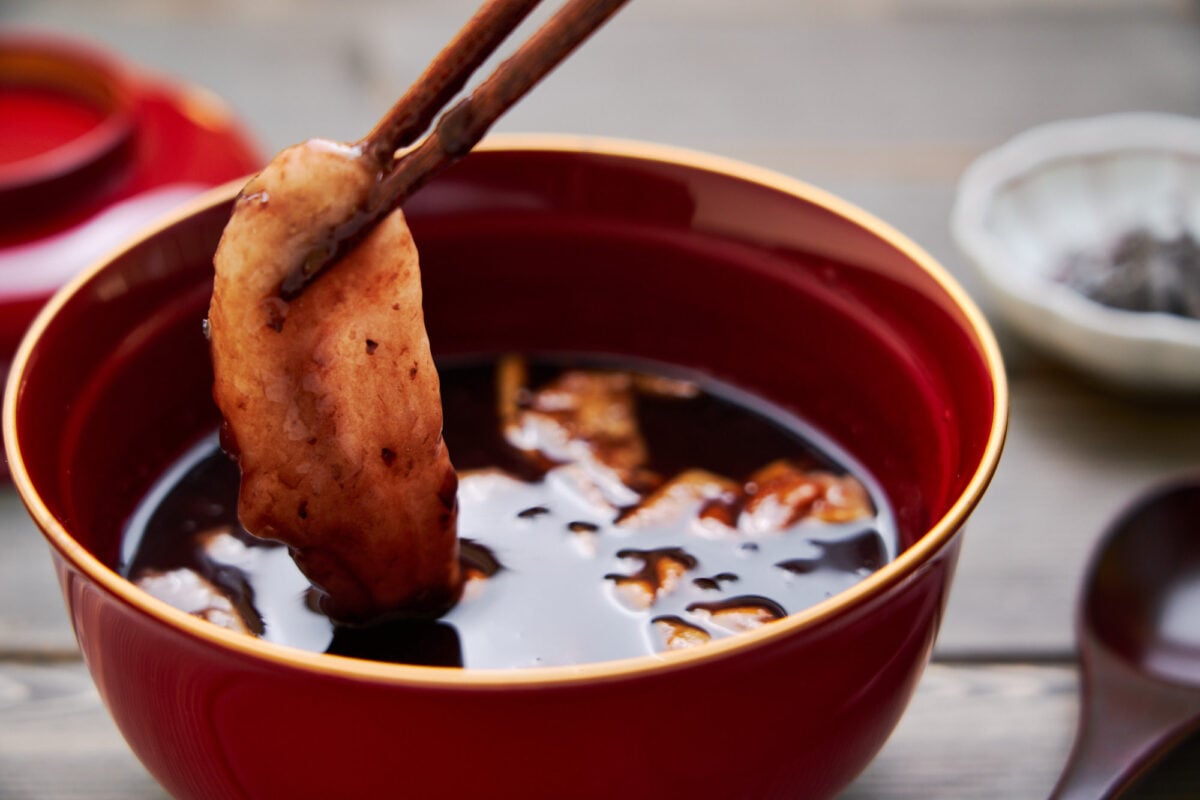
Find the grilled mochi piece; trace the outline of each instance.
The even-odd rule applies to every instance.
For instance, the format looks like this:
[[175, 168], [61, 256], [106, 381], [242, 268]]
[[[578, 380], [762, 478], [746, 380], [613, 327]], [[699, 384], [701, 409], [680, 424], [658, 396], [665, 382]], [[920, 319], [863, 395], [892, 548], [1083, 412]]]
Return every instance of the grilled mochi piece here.
[[214, 398], [224, 418], [223, 443], [240, 465], [239, 517], [251, 534], [287, 544], [297, 565], [322, 593], [322, 609], [337, 621], [356, 623], [394, 615], [429, 616], [454, 604], [461, 587], [456, 531], [456, 476], [443, 440], [440, 389], [424, 325], [418, 255], [403, 214], [395, 210], [295, 299], [284, 300], [279, 289], [294, 265], [325, 242], [334, 227], [365, 207], [376, 178], [353, 147], [316, 140], [285, 150], [242, 190], [215, 256], [215, 281], [208, 322], [214, 374]]

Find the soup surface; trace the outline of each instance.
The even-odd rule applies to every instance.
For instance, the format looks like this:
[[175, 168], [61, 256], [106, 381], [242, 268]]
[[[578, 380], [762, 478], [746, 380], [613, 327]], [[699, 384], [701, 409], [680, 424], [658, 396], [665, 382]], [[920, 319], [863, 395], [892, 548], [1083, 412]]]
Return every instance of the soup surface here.
[[184, 611], [263, 639], [310, 650], [402, 663], [483, 668], [504, 668], [597, 662], [692, 646], [767, 624], [849, 587], [896, 556], [895, 522], [879, 488], [860, 466], [818, 432], [754, 397], [709, 379], [640, 365], [615, 367], [596, 360], [529, 360], [512, 358], [440, 364], [446, 441], [459, 475], [459, 537], [467, 581], [460, 603], [438, 620], [395, 620], [364, 628], [337, 627], [318, 611], [315, 594], [282, 545], [252, 537], [237, 523], [238, 468], [219, 448], [215, 433], [195, 447], [163, 476], [132, 517], [123, 542], [121, 572], [143, 588]]

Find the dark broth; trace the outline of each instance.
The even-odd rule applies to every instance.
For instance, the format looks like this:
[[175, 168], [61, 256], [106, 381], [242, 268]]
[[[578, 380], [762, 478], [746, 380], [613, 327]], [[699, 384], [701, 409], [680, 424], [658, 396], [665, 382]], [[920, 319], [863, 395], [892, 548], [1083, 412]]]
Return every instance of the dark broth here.
[[[218, 447], [215, 433], [188, 453], [157, 484], [130, 521], [123, 547], [122, 573], [172, 605], [272, 641], [312, 650], [400, 663], [491, 668], [587, 663], [641, 655], [729, 636], [812, 605], [858, 581], [894, 557], [898, 542], [893, 517], [879, 489], [863, 469], [816, 431], [756, 399], [710, 380], [687, 384], [698, 390], [681, 394], [639, 391], [634, 394], [635, 415], [647, 455], [641, 474], [655, 476], [648, 487], [618, 486], [600, 498], [594, 485], [581, 486], [570, 464], [531, 458], [510, 443], [498, 418], [495, 362], [469, 362], [441, 366], [446, 441], [461, 478], [459, 529], [463, 563], [471, 578], [458, 605], [439, 620], [390, 622], [367, 628], [337, 627], [317, 611], [312, 592], [282, 546], [251, 537], [236, 521], [238, 470]], [[755, 492], [767, 491], [749, 479], [760, 469], [779, 460], [840, 479], [849, 472], [867, 492], [869, 513], [845, 520], [807, 517], [778, 529], [758, 530], [742, 525]], [[698, 469], [722, 478], [739, 492], [687, 503], [681, 513], [660, 513], [667, 503], [651, 504], [656, 483]], [[528, 368], [528, 386], [541, 388], [563, 374], [564, 365], [540, 360]], [[657, 510], [651, 523], [636, 514], [648, 504]]]

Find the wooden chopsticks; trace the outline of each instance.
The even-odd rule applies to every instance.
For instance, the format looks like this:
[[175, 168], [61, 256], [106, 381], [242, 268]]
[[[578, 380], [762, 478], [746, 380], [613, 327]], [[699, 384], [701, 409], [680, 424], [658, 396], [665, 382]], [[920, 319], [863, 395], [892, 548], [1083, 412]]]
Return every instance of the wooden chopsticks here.
[[461, 91], [472, 74], [537, 6], [541, 0], [488, 0], [440, 52], [407, 91], [359, 144], [366, 155], [376, 161], [382, 171], [390, 171], [396, 150], [411, 144], [428, 129], [436, 113]]
[[358, 146], [363, 156], [378, 168], [380, 180], [366, 207], [331, 231], [329, 239], [303, 259], [282, 283], [279, 294], [285, 300], [295, 299], [314, 278], [358, 242], [374, 224], [446, 167], [465, 156], [483, 137], [492, 124], [629, 0], [569, 0], [486, 79], [471, 95], [443, 114], [427, 138], [397, 158], [396, 151], [413, 143], [430, 125], [435, 115], [460, 91], [472, 74], [537, 5], [540, 0], [488, 0]]

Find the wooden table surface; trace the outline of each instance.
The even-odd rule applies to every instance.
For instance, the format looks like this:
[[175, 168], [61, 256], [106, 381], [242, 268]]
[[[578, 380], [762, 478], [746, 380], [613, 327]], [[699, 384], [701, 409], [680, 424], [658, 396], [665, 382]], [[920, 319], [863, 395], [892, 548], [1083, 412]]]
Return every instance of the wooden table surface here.
[[[1200, 5], [1180, 0], [638, 0], [504, 120], [500, 131], [565, 131], [661, 141], [753, 162], [822, 185], [892, 222], [933, 252], [990, 314], [989, 300], [950, 240], [947, 221], [957, 178], [971, 159], [1023, 129], [1053, 119], [1125, 110], [1161, 110], [1200, 116]], [[972, 519], [937, 649], [910, 708], [890, 742], [844, 798], [1034, 798], [1048, 795], [1071, 744], [1078, 701], [1071, 618], [1083, 565], [1102, 527], [1126, 502], [1159, 480], [1200, 466], [1200, 401], [1163, 406], [1104, 392], [1030, 350], [995, 321], [1012, 383], [1011, 429], [1006, 451], [990, 491]], [[3, 0], [0, 24], [38, 27], [88, 36], [153, 69], [206, 87], [227, 100], [269, 153], [311, 135], [353, 139], [364, 132], [475, 6], [475, 0], [364, 0], [240, 3], [235, 0]], [[0, 487], [0, 798], [157, 798], [163, 793], [124, 746], [80, 662], [43, 543], [10, 487]], [[1129, 796], [1200, 797], [1200, 737], [1193, 737]]]

